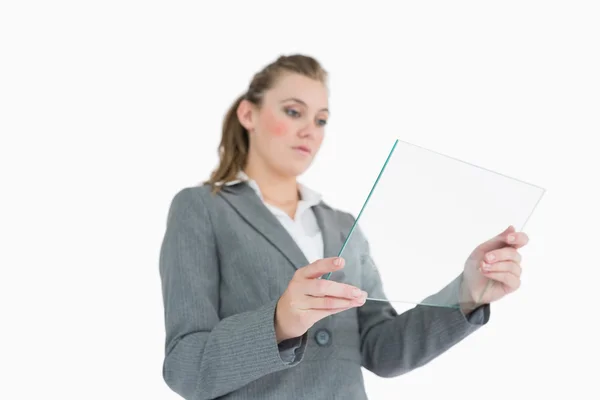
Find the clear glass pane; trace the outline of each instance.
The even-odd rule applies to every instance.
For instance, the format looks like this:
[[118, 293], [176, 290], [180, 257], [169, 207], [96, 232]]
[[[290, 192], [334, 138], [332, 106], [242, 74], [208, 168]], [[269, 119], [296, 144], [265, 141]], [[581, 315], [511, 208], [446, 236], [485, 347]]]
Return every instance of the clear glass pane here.
[[[348, 261], [344, 273], [324, 276], [325, 279], [339, 280], [359, 287], [369, 293], [368, 301], [388, 301], [392, 303], [408, 303], [447, 307], [459, 307], [458, 288], [466, 260], [475, 247], [501, 233], [511, 224], [518, 231], [522, 230], [545, 192], [543, 188], [456, 159], [397, 139], [387, 159], [382, 161], [383, 166], [357, 217], [355, 225], [348, 233], [339, 254]], [[369, 292], [376, 280], [382, 280], [383, 292]]]

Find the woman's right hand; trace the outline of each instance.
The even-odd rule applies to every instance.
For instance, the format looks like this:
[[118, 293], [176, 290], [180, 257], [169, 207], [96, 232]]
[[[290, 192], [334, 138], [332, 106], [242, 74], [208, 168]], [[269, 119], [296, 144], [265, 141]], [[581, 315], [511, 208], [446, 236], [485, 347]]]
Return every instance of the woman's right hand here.
[[336, 271], [344, 267], [344, 260], [339, 257], [332, 257], [318, 260], [313, 263], [298, 269], [277, 303], [275, 318], [275, 330], [278, 343], [284, 340], [301, 336], [318, 321], [330, 315], [363, 305], [367, 297], [367, 293], [353, 286], [329, 280], [317, 279], [326, 273]]

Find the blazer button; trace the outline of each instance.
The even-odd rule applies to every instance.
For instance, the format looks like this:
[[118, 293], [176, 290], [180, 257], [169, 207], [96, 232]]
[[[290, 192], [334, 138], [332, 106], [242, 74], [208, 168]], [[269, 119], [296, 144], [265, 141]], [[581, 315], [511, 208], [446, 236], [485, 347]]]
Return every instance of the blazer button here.
[[322, 346], [326, 346], [330, 343], [332, 334], [326, 329], [321, 329], [317, 331], [315, 335], [315, 339], [318, 345]]

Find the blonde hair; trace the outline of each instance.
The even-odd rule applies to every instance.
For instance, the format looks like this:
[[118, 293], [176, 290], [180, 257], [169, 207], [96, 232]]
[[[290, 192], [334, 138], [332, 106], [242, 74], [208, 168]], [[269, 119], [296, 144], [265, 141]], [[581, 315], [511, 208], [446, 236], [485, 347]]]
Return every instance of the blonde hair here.
[[327, 79], [327, 72], [314, 57], [298, 54], [286, 56], [281, 56], [254, 75], [247, 91], [235, 100], [225, 115], [222, 126], [222, 135], [218, 150], [220, 160], [218, 165], [212, 172], [209, 179], [203, 183], [211, 185], [213, 193], [217, 192], [222, 184], [236, 179], [238, 173], [245, 168], [247, 160], [249, 147], [249, 139], [247, 130], [243, 127], [238, 118], [237, 113], [238, 107], [243, 100], [247, 100], [259, 107], [261, 106], [264, 93], [275, 86], [278, 78], [284, 73], [296, 73], [319, 81], [325, 84]]

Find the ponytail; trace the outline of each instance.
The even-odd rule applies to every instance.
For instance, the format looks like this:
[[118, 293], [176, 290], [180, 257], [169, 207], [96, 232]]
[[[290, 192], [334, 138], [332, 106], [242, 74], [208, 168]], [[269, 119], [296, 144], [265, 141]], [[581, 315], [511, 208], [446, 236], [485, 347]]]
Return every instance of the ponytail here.
[[244, 168], [247, 160], [249, 145], [249, 140], [247, 131], [241, 124], [237, 115], [237, 109], [241, 102], [245, 99], [245, 95], [240, 95], [230, 107], [223, 120], [222, 136], [219, 148], [220, 163], [212, 173], [209, 180], [205, 182], [211, 185], [213, 193], [220, 190], [220, 185], [236, 179], [238, 172]]

